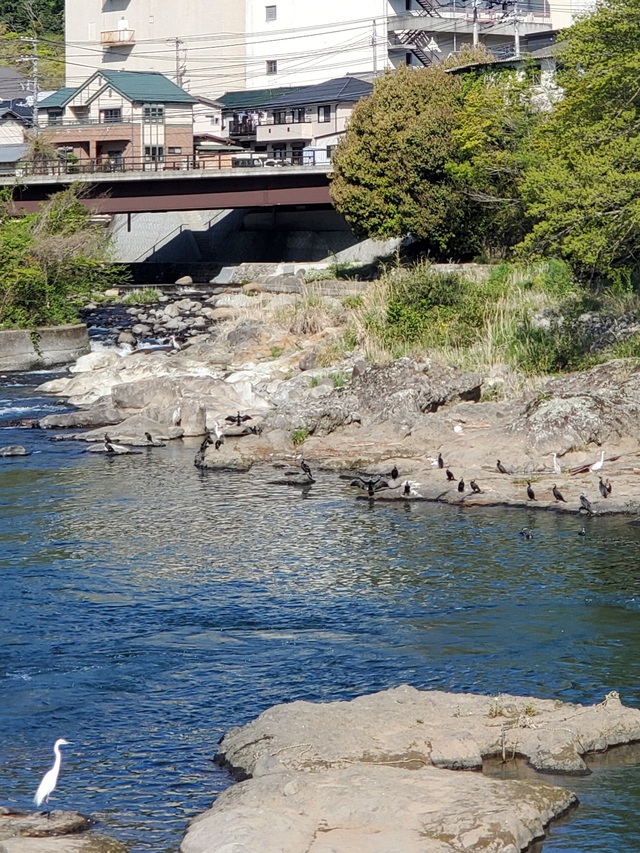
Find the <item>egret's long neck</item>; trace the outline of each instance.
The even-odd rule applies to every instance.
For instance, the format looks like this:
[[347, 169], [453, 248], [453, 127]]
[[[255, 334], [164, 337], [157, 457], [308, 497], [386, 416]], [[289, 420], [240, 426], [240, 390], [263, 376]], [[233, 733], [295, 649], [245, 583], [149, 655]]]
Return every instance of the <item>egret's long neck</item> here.
[[54, 745], [54, 749], [55, 759], [53, 769], [57, 772], [59, 771], [61, 763], [61, 754], [59, 745], [57, 743]]

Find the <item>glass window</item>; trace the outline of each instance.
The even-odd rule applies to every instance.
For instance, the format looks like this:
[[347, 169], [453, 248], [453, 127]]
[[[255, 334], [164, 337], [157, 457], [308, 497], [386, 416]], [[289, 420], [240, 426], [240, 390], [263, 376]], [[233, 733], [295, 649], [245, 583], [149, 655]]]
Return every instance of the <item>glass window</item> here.
[[117, 123], [122, 121], [121, 108], [111, 108], [107, 109], [100, 110], [100, 123]]
[[331, 107], [328, 105], [318, 106], [318, 122], [325, 123], [329, 122], [331, 117]]
[[276, 111], [273, 115], [274, 124], [287, 124], [287, 115], [286, 111]]
[[50, 125], [61, 125], [63, 122], [63, 114], [62, 110], [55, 109], [57, 110], [49, 110], [47, 114], [47, 123]]
[[164, 146], [149, 145], [151, 146], [145, 146], [145, 160], [150, 161], [156, 162], [164, 159]]
[[168, 149], [168, 153], [171, 154], [177, 155], [182, 154], [182, 147], [169, 147]]
[[292, 123], [301, 123], [305, 121], [305, 108], [299, 109], [292, 109]]
[[266, 74], [277, 74], [277, 60], [266, 60]]
[[265, 7], [266, 15], [266, 22], [276, 21], [277, 17], [277, 9], [276, 5], [268, 5]]
[[143, 118], [144, 123], [164, 123], [164, 105], [144, 105]]

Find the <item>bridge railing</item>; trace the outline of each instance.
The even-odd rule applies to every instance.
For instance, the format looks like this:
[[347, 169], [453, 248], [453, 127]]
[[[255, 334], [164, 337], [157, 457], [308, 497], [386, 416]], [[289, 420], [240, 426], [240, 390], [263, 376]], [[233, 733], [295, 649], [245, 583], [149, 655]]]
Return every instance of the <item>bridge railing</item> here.
[[135, 158], [68, 158], [43, 159], [19, 162], [16, 167], [17, 177], [79, 175], [77, 177], [115, 173], [218, 171], [224, 169], [257, 167], [264, 168], [278, 168], [325, 165], [329, 162], [326, 151], [310, 150], [294, 151], [289, 157], [262, 155], [256, 155], [249, 151], [245, 154], [238, 152], [208, 152], [203, 155], [190, 156], [170, 155], [163, 159]]

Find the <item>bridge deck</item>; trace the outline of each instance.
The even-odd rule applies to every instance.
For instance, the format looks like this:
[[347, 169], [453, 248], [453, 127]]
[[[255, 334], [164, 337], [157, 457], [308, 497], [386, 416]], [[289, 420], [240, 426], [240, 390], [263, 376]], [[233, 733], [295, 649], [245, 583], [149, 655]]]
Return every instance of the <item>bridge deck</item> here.
[[14, 186], [14, 213], [27, 213], [35, 211], [49, 196], [73, 183], [85, 183], [88, 191], [81, 201], [96, 213], [162, 212], [176, 210], [224, 209], [240, 207], [256, 207], [286, 205], [331, 205], [329, 190], [330, 164], [317, 165], [252, 168], [231, 168], [216, 170], [167, 170], [114, 172], [43, 174], [0, 177], [0, 186]]

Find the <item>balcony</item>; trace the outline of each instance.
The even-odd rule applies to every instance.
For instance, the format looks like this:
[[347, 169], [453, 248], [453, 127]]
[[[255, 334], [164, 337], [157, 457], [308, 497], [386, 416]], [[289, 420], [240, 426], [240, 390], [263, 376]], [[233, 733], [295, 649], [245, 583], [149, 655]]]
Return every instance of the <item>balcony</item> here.
[[233, 137], [254, 136], [256, 132], [257, 121], [248, 118], [241, 120], [231, 120], [228, 127], [229, 136]]
[[100, 35], [100, 44], [106, 47], [131, 46], [135, 44], [135, 31], [130, 29], [117, 29], [119, 30], [106, 31], [102, 31]]
[[303, 121], [295, 121], [277, 122], [271, 119], [260, 121], [257, 127], [256, 143], [261, 143], [291, 141], [308, 141], [312, 139], [314, 135], [314, 122], [308, 118]]

